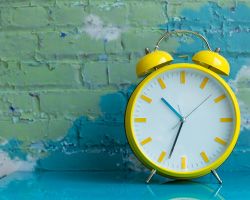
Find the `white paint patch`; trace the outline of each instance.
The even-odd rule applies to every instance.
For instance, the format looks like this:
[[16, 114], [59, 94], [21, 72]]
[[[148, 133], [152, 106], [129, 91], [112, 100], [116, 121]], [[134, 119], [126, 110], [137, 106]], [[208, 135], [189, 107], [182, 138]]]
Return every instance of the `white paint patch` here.
[[30, 157], [27, 158], [27, 160], [22, 160], [18, 158], [11, 159], [7, 153], [2, 151], [1, 153], [0, 151], [0, 177], [8, 175], [17, 171], [33, 171], [35, 167], [36, 163], [36, 160]]
[[86, 17], [84, 23], [84, 27], [80, 30], [78, 31], [87, 33], [90, 37], [98, 40], [99, 39], [105, 40], [106, 41], [110, 41], [118, 39], [123, 31], [122, 29], [114, 25], [110, 24], [104, 24], [100, 17], [92, 14], [90, 14], [90, 15]]
[[236, 96], [238, 96], [238, 99], [241, 111], [241, 127], [244, 129], [250, 129], [250, 109], [249, 98], [248, 100], [239, 98], [242, 91], [247, 92], [249, 92], [248, 96], [249, 96], [250, 99], [250, 90], [249, 85], [250, 87], [250, 66], [244, 65], [246, 66], [242, 66], [242, 67], [237, 74], [234, 80], [230, 80], [229, 82], [230, 86], [234, 89]]
[[242, 66], [240, 70], [238, 72], [234, 80], [230, 80], [230, 84], [232, 84], [232, 87], [236, 90], [238, 90], [237, 84], [238, 85], [241, 81], [242, 83], [248, 81], [246, 80], [250, 80], [250, 66], [245, 65], [243, 66]]

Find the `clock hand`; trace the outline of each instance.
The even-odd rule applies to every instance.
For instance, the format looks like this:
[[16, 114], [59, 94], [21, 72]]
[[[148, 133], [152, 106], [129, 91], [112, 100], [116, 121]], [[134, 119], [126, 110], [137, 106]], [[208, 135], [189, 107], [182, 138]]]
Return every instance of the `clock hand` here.
[[207, 97], [198, 105], [187, 115], [186, 114], [185, 120], [187, 118], [197, 109], [204, 103], [213, 95], [211, 94]]
[[[174, 129], [178, 126], [181, 121], [178, 121], [171, 129], [173, 130]], [[182, 113], [180, 109], [180, 107], [181, 106], [177, 105], [178, 106], [178, 110], [181, 115], [182, 115]]]
[[174, 129], [179, 125], [180, 121], [177, 121], [179, 122], [175, 124], [171, 129], [172, 131]]
[[[184, 118], [167, 102], [164, 98], [161, 98], [161, 99], [175, 114], [180, 118], [180, 122], [181, 122], [176, 136], [172, 147], [170, 151], [169, 157], [170, 159], [172, 154], [178, 139], [180, 132], [182, 128], [183, 124], [188, 116], [189, 116], [197, 109], [209, 99], [212, 95], [211, 93], [208, 97], [207, 97], [198, 105]], [[178, 122], [176, 126], [175, 127], [180, 123]]]
[[181, 121], [183, 120], [183, 118], [170, 104], [166, 101], [167, 100], [162, 97], [161, 99], [164, 103], [166, 105], [176, 114]]
[[180, 125], [176, 136], [174, 142], [170, 151], [169, 158], [171, 158], [171, 156], [176, 145], [177, 141], [178, 138], [184, 122], [184, 118], [182, 121], [181, 119], [181, 124]]
[[[185, 118], [185, 119], [193, 112], [200, 106], [209, 98], [210, 98], [211, 95], [210, 95], [203, 101], [201, 101], [203, 102], [199, 104], [196, 108], [192, 110], [193, 111], [189, 113]], [[180, 121], [178, 121], [171, 129], [173, 130], [174, 129], [179, 125]], [[178, 110], [180, 111], [180, 109]], [[179, 106], [178, 107], [179, 109]], [[182, 112], [180, 112], [180, 113], [181, 113]]]
[[177, 105], [178, 109], [179, 112], [182, 117], [182, 113], [179, 105]]

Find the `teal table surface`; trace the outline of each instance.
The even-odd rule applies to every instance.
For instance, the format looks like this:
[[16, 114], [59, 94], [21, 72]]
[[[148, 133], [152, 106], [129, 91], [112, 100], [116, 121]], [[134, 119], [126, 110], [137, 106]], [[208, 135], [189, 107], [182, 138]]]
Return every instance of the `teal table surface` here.
[[223, 182], [222, 186], [218, 184], [211, 174], [206, 176], [206, 177], [189, 181], [175, 181], [155, 176], [150, 184], [145, 184], [144, 181], [148, 173], [122, 172], [18, 172], [3, 178], [0, 181], [0, 199], [6, 199], [10, 200], [21, 199], [44, 199], [62, 200], [81, 199], [87, 200], [102, 199], [119, 199], [123, 200], [142, 199], [173, 199], [175, 200], [180, 199], [184, 200], [191, 199], [238, 199], [242, 200], [246, 199], [250, 199], [250, 174], [249, 170], [244, 172], [224, 173], [220, 173]]

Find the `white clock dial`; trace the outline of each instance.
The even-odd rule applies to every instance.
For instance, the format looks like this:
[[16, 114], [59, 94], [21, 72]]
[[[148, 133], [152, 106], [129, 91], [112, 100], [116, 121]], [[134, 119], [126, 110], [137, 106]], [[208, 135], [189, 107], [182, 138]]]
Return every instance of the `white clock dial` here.
[[[163, 72], [149, 81], [137, 96], [132, 116], [133, 120], [132, 126], [134, 131], [135, 139], [144, 155], [152, 162], [163, 168], [179, 172], [188, 171], [194, 171], [205, 167], [216, 161], [225, 152], [233, 137], [235, 126], [235, 110], [231, 99], [226, 89], [214, 78], [208, 74], [196, 69], [188, 68], [178, 68]], [[183, 117], [183, 123], [181, 128], [181, 120], [180, 116]], [[177, 139], [177, 133], [180, 128], [180, 132]], [[177, 143], [174, 145], [175, 139]]]

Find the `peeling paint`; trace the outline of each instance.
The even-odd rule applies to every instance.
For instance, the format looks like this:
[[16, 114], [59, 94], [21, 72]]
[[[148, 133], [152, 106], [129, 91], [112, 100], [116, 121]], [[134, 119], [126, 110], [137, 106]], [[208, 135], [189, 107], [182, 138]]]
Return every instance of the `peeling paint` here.
[[[69, 170], [123, 170], [144, 171], [145, 169], [132, 153], [125, 137], [124, 126], [124, 113], [128, 99], [138, 80], [135, 75], [135, 67], [137, 60], [144, 54], [143, 48], [153, 46], [163, 30], [186, 29], [197, 31], [205, 35], [211, 43], [212, 48], [221, 47], [222, 53], [229, 61], [231, 65], [231, 76], [226, 78], [234, 89], [239, 100], [242, 114], [242, 129], [238, 144], [229, 160], [222, 166], [222, 170], [228, 170], [249, 169], [249, 129], [250, 98], [249, 91], [249, 62], [250, 48], [244, 44], [249, 43], [249, 3], [242, 1], [236, 4], [235, 1], [176, 1], [126, 1], [122, 0], [110, 1], [77, 1], [48, 3], [40, 1], [35, 3], [31, 2], [32, 6], [25, 7], [16, 1], [1, 4], [4, 8], [1, 13], [0, 56], [0, 84], [2, 88], [0, 98], [0, 126], [2, 131], [0, 141], [0, 160], [5, 159], [0, 175], [8, 174], [19, 170], [48, 169]], [[200, 42], [185, 37], [180, 39], [172, 38], [167, 42], [162, 44], [161, 48], [170, 52], [175, 56], [175, 62], [191, 62], [193, 53], [205, 48]]]
[[80, 28], [80, 32], [85, 32], [92, 38], [97, 40], [110, 41], [118, 39], [123, 31], [121, 28], [110, 23], [111, 24], [106, 24], [102, 21], [100, 17], [96, 15], [91, 14], [87, 16], [84, 21], [84, 26], [81, 30]]
[[60, 35], [61, 38], [63, 38], [67, 36], [68, 35], [64, 32], [61, 32]]
[[127, 5], [126, 4], [125, 2], [121, 0], [118, 0], [114, 2], [104, 2], [99, 4], [98, 7], [101, 9], [105, 9], [103, 10], [109, 11], [113, 8], [119, 8]]

